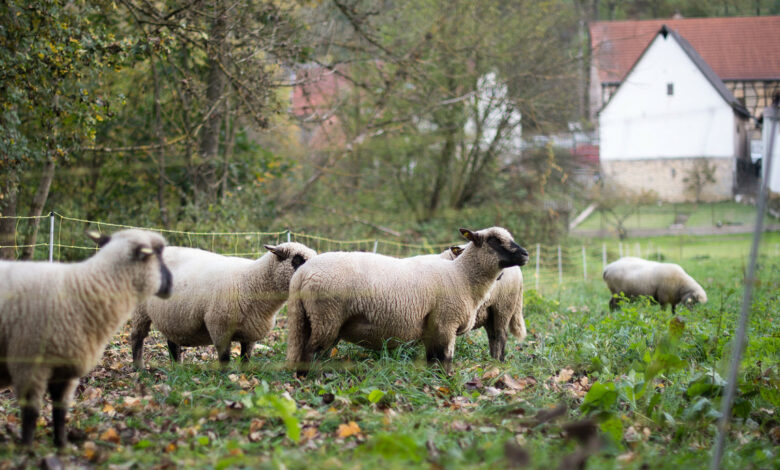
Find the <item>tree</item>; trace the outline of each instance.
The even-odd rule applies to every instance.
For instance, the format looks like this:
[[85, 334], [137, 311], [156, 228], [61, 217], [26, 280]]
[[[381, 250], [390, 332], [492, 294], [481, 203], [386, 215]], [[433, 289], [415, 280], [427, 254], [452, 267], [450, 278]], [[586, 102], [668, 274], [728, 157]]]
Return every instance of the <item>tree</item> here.
[[[75, 149], [94, 140], [97, 124], [112, 114], [112, 101], [109, 96], [94, 93], [95, 85], [106, 73], [132, 59], [132, 37], [119, 42], [106, 28], [100, 17], [107, 5], [100, 3], [77, 3], [54, 0], [50, 1], [9, 1], [0, 5], [0, 16], [4, 19], [0, 34], [0, 170], [4, 180], [0, 195], [0, 213], [12, 215], [30, 198], [28, 215], [33, 216], [22, 254], [23, 259], [32, 257], [37, 234], [38, 220], [46, 203], [56, 167], [71, 158]], [[0, 244], [7, 245], [13, 238], [14, 227], [5, 222], [0, 227]], [[3, 250], [0, 256], [8, 258], [16, 255], [12, 250]]]
[[574, 17], [568, 14], [562, 3], [488, 2], [421, 0], [397, 4], [381, 14], [371, 15], [375, 7], [369, 2], [333, 1], [338, 11], [354, 28], [355, 36], [345, 44], [343, 55], [353, 54], [353, 65], [345, 72], [354, 84], [353, 99], [361, 101], [359, 109], [344, 106], [337, 111], [346, 135], [368, 136], [358, 147], [362, 161], [337, 160], [351, 163], [350, 173], [360, 172], [362, 184], [369, 189], [384, 183], [390, 195], [384, 200], [407, 205], [419, 221], [430, 220], [446, 209], [460, 209], [478, 202], [506, 161], [520, 157], [519, 132], [538, 132], [562, 127], [576, 115], [576, 65], [571, 34]]
[[685, 189], [687, 193], [693, 195], [695, 202], [698, 203], [702, 202], [701, 196], [703, 191], [708, 185], [716, 182], [715, 176], [716, 168], [714, 164], [710, 164], [706, 159], [700, 158], [695, 160], [694, 164], [690, 169], [686, 171], [686, 176], [682, 179], [686, 185]]

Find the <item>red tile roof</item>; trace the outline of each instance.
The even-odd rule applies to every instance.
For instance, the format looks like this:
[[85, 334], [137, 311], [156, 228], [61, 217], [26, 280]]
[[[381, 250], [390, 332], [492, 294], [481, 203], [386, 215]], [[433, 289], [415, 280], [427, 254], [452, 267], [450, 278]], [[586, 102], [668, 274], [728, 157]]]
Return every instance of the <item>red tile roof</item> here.
[[662, 19], [635, 21], [614, 21], [594, 22], [589, 25], [594, 64], [598, 70], [600, 82], [620, 82], [664, 24], [687, 40], [710, 66], [721, 80], [780, 79], [780, 16], [756, 17]]

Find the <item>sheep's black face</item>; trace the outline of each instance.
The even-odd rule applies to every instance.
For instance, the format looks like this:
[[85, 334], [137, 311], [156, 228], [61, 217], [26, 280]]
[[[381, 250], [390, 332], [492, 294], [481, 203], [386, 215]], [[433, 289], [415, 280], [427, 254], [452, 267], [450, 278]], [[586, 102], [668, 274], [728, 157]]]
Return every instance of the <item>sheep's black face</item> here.
[[[160, 286], [155, 294], [156, 296], [164, 299], [169, 298], [172, 292], [172, 286], [173, 282], [172, 278], [172, 274], [163, 261], [162, 253], [165, 246], [161, 244], [156, 244], [152, 250], [154, 258], [159, 263], [160, 275]], [[143, 261], [148, 261], [152, 259], [152, 255], [150, 255]]]
[[299, 254], [295, 254], [291, 260], [291, 264], [294, 270], [296, 270], [302, 265], [306, 262], [306, 259], [302, 256]]
[[497, 237], [493, 236], [488, 236], [487, 241], [488, 245], [499, 255], [499, 267], [504, 268], [515, 266], [523, 266], [529, 261], [529, 254], [526, 249], [520, 246], [512, 240], [507, 241], [503, 241]]
[[165, 299], [170, 297], [172, 292], [172, 284], [173, 286], [172, 274], [165, 264], [163, 262], [161, 256], [159, 258], [160, 266], [160, 270], [161, 278], [160, 287], [155, 295], [158, 297]]

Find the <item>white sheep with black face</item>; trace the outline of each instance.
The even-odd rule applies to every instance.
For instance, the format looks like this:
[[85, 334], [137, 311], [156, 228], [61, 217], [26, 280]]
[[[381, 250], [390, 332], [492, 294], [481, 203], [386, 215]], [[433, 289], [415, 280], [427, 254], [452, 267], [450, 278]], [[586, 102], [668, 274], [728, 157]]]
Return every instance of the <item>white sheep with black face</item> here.
[[288, 307], [288, 333], [287, 356], [288, 365], [304, 373], [314, 353], [330, 347], [342, 339], [357, 344], [376, 349], [386, 344], [391, 347], [405, 342], [420, 340], [424, 343], [428, 362], [438, 361], [450, 372], [456, 336], [470, 330], [474, 324], [476, 313], [496, 279], [504, 268], [526, 264], [529, 252], [516, 244], [508, 231], [498, 226], [478, 231], [461, 229], [461, 233], [471, 242], [457, 259], [450, 261], [437, 256], [400, 259], [370, 253], [336, 252], [321, 254], [300, 268], [291, 279]]
[[143, 368], [143, 343], [152, 325], [166, 337], [173, 362], [180, 362], [182, 346], [215, 345], [220, 362], [224, 365], [229, 362], [231, 341], [241, 343], [241, 357], [248, 361], [255, 341], [265, 337], [274, 325], [276, 313], [288, 298], [290, 278], [299, 267], [316, 255], [315, 251], [299, 243], [289, 242], [277, 246], [265, 245], [268, 252], [256, 260], [221, 255], [198, 249], [183, 247], [170, 247], [165, 250], [164, 260], [177, 280], [177, 289], [172, 298], [162, 301], [152, 298], [138, 306], [133, 314], [133, 324], [131, 340], [135, 368]]
[[604, 267], [603, 277], [612, 295], [609, 303], [610, 309], [616, 309], [619, 299], [618, 295], [622, 293], [627, 297], [648, 296], [653, 298], [663, 307], [670, 304], [674, 314], [676, 305], [683, 303], [687, 308], [699, 303], [703, 304], [707, 302], [707, 297], [703, 288], [677, 264], [656, 262], [634, 257], [624, 257]]
[[157, 233], [132, 229], [120, 231], [110, 236], [87, 233], [101, 247], [97, 253], [83, 262], [67, 264], [61, 263], [1, 261], [0, 266], [0, 387], [12, 384], [21, 407], [22, 423], [22, 444], [32, 444], [36, 422], [44, 393], [48, 389], [53, 402], [54, 445], [61, 446], [66, 442], [65, 419], [68, 407], [78, 380], [97, 364], [110, 338], [127, 319], [138, 303], [153, 295], [163, 298], [170, 296], [173, 279], [162, 258], [166, 240]]

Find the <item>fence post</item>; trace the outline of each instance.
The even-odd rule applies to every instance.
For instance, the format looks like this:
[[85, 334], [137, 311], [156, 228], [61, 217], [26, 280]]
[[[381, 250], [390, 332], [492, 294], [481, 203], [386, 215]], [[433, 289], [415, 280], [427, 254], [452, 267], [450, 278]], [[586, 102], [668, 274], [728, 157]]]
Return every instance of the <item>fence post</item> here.
[[49, 262], [53, 262], [54, 237], [54, 213], [52, 210], [49, 215], [50, 216], [50, 220], [49, 253]]
[[562, 270], [561, 249], [561, 245], [558, 245], [557, 250], [558, 248], [558, 267], [559, 281], [559, 285], [562, 284]]
[[583, 244], [582, 248], [582, 252], [583, 272], [583, 278], [586, 282], [587, 280], [587, 269], [586, 254], [586, 250]]
[[641, 245], [637, 242], [635, 245], [635, 252], [637, 256], [637, 257], [641, 258]]
[[756, 220], [747, 271], [744, 280], [744, 290], [740, 315], [734, 339], [732, 343], [730, 368], [722, 400], [721, 416], [718, 425], [718, 433], [712, 456], [711, 470], [716, 470], [720, 469], [731, 412], [737, 386], [739, 369], [745, 345], [748, 325], [748, 318], [752, 303], [752, 290], [755, 279], [756, 262], [763, 228], [763, 222], [767, 201], [769, 178], [771, 174], [773, 148], [778, 118], [778, 104], [776, 100], [772, 105], [764, 109], [764, 126], [769, 126], [768, 147], [765, 151], [763, 160], [765, 173], [758, 196]]
[[287, 242], [289, 243], [291, 240], [291, 233], [289, 229], [287, 231]]
[[540, 245], [541, 244], [537, 243], [536, 248], [536, 259], [535, 280], [535, 288], [538, 293], [539, 291], [539, 280], [540, 258]]
[[619, 242], [619, 257], [623, 258], [623, 249], [622, 242]]
[[373, 248], [373, 253], [377, 253], [378, 245], [378, 240], [375, 240]]
[[606, 268], [607, 260], [606, 243], [603, 243], [602, 246], [602, 273], [605, 268]]

